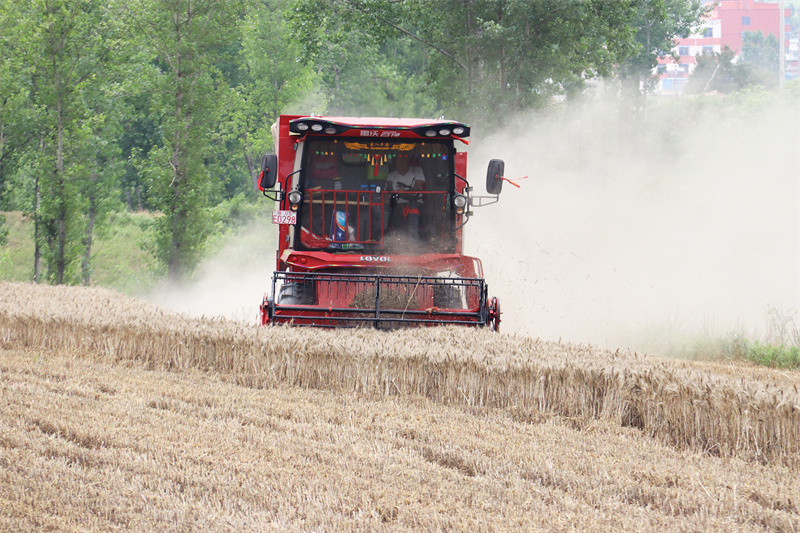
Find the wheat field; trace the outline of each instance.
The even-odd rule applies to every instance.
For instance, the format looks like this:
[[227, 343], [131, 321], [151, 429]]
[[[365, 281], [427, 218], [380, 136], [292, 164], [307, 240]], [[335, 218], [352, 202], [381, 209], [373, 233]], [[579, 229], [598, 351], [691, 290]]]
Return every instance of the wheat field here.
[[262, 327], [175, 315], [108, 290], [0, 283], [0, 530], [144, 530], [445, 531], [579, 531], [642, 530], [800, 531], [800, 373], [737, 365], [691, 363], [459, 328], [434, 328], [386, 333], [372, 330], [329, 331]]

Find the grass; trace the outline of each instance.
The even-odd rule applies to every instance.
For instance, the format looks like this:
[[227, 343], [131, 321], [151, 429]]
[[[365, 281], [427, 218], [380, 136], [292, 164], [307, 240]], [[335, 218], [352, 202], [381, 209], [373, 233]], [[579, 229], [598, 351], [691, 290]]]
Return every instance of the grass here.
[[762, 334], [744, 331], [740, 328], [724, 334], [708, 331], [713, 328], [704, 328], [698, 331], [687, 331], [687, 327], [674, 323], [653, 325], [641, 329], [629, 336], [630, 342], [639, 350], [664, 357], [697, 361], [724, 362], [747, 362], [771, 368], [800, 369], [800, 317], [795, 309], [784, 310], [771, 307], [765, 311]]
[[8, 242], [0, 251], [0, 280], [17, 281], [30, 281], [33, 277], [33, 260], [34, 254], [33, 225], [30, 220], [19, 212], [3, 212], [6, 219], [5, 227], [8, 231]]
[[[151, 272], [151, 265], [148, 255], [140, 245], [148, 238], [147, 225], [153, 216], [147, 213], [122, 213], [111, 213], [109, 221], [104, 230], [96, 235], [92, 253], [92, 285], [107, 287], [131, 294], [140, 294], [151, 288], [157, 280]], [[5, 212], [6, 226], [9, 231], [7, 244], [0, 253], [0, 280], [11, 281], [31, 281], [33, 277], [34, 243], [33, 236], [34, 228], [33, 221], [19, 212]]]
[[142, 294], [151, 288], [158, 280], [153, 273], [152, 260], [142, 246], [148, 238], [148, 225], [152, 220], [152, 215], [146, 212], [132, 213], [123, 212], [111, 214], [105, 230], [98, 235], [93, 250], [93, 268], [92, 285], [110, 288], [129, 294]]
[[732, 333], [717, 340], [715, 348], [706, 352], [704, 358], [712, 360], [743, 360], [771, 368], [800, 369], [800, 319], [795, 309], [783, 310], [775, 308], [769, 308], [765, 314], [765, 332], [762, 340], [754, 340], [741, 333]]
[[[154, 215], [147, 212], [117, 212], [111, 213], [100, 231], [96, 232], [92, 252], [92, 266], [91, 285], [114, 289], [130, 295], [139, 296], [150, 292], [163, 280], [159, 269], [146, 249], [153, 237], [150, 228]], [[218, 254], [236, 254], [232, 260], [255, 263], [267, 260], [273, 262], [275, 234], [274, 228], [263, 205], [247, 203], [238, 196], [236, 200], [225, 202], [215, 207], [212, 214], [217, 220], [217, 230], [211, 237], [207, 245], [208, 256], [198, 266], [196, 275], [201, 275], [205, 267], [214, 263]], [[24, 282], [33, 280], [33, 221], [19, 212], [3, 212], [7, 219], [4, 228], [8, 229], [8, 243], [0, 251], [0, 281]], [[236, 247], [231, 247], [230, 242], [235, 239]]]
[[773, 368], [800, 369], [800, 348], [797, 346], [787, 346], [781, 345], [777, 346], [764, 344], [757, 342], [745, 342], [745, 358], [750, 361], [757, 364]]

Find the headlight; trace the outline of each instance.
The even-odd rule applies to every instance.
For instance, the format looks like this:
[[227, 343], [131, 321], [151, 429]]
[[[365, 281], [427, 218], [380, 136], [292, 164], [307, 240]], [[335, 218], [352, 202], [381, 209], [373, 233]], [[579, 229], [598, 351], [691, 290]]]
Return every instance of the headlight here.
[[323, 130], [323, 126], [320, 124], [313, 124], [311, 127], [312, 131], [317, 132], [319, 132]]
[[294, 190], [288, 194], [288, 200], [292, 205], [292, 209], [296, 209], [297, 204], [299, 204], [302, 200], [302, 195], [300, 191]]
[[456, 208], [460, 209], [464, 209], [467, 203], [467, 199], [465, 195], [458, 194], [454, 196], [453, 201]]

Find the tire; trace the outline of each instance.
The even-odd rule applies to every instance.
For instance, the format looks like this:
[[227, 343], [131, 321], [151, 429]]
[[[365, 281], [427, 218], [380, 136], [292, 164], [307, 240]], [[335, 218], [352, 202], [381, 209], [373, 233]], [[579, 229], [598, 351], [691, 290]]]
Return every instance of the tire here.
[[287, 282], [282, 285], [275, 300], [277, 305], [314, 305], [316, 302], [315, 285], [311, 282]]

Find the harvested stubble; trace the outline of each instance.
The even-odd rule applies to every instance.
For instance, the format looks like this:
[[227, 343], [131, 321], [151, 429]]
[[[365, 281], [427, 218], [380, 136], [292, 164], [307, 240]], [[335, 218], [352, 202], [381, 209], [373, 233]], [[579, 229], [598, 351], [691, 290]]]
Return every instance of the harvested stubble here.
[[549, 412], [569, 417], [604, 419], [636, 428], [664, 443], [717, 455], [784, 464], [795, 470], [800, 469], [800, 394], [797, 376], [755, 381], [696, 369], [688, 365], [630, 353], [603, 351], [590, 346], [556, 344], [528, 338], [497, 335], [487, 331], [461, 328], [426, 328], [389, 333], [370, 330], [325, 331], [285, 328], [264, 328], [219, 320], [204, 320], [166, 313], [155, 307], [107, 290], [0, 283], [0, 341], [4, 347], [24, 347], [85, 355], [116, 361], [137, 360], [151, 368], [174, 369], [194, 368], [232, 374], [239, 383], [255, 386], [282, 384], [372, 394], [416, 394], [446, 404], [509, 408], [524, 412]]
[[673, 449], [608, 420], [579, 420], [546, 414], [442, 405], [418, 396], [378, 396], [280, 386], [257, 389], [234, 384], [227, 373], [150, 371], [134, 364], [115, 364], [43, 354], [41, 350], [0, 350], [0, 531], [152, 531], [407, 532], [430, 531], [508, 532], [717, 531], [731, 532], [800, 531], [800, 478], [784, 466], [760, 464]]

